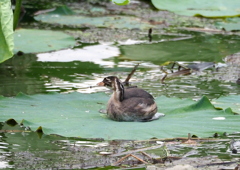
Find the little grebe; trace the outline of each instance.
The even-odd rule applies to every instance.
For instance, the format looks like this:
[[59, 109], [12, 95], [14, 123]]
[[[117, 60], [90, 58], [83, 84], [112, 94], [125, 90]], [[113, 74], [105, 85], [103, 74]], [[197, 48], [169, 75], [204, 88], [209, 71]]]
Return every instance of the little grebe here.
[[104, 78], [102, 82], [98, 83], [99, 86], [109, 86], [113, 88], [113, 93], [111, 97], [108, 102], [107, 109], [107, 113], [110, 118], [117, 121], [149, 121], [157, 119], [161, 116], [159, 115], [155, 115], [157, 112], [157, 106], [152, 95], [142, 89], [136, 88], [127, 88], [125, 89], [122, 83], [117, 77], [113, 76], [109, 76], [109, 77]]

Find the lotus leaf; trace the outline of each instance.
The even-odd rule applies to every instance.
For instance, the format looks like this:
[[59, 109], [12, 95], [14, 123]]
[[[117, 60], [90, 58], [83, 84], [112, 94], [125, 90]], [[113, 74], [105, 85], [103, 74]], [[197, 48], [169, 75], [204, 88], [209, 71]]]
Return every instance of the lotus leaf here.
[[129, 0], [112, 0], [115, 4], [120, 5], [126, 5], [131, 1]]
[[[223, 58], [227, 55], [235, 53], [239, 51], [238, 47], [233, 45], [229, 45], [228, 42], [234, 37], [230, 36], [208, 35], [191, 34], [194, 36], [192, 38], [184, 39], [180, 39], [177, 41], [170, 39], [162, 42], [146, 44], [124, 45], [120, 46], [120, 49], [123, 55], [120, 57], [123, 59], [150, 61], [156, 64], [161, 64], [168, 61], [197, 61], [222, 62], [222, 58]], [[236, 38], [234, 41], [237, 45], [240, 41]]]
[[11, 7], [11, 1], [7, 0], [1, 0], [0, 3], [0, 63], [12, 57], [13, 55], [14, 42], [13, 41], [13, 15]]
[[224, 21], [226, 22], [216, 22], [216, 27], [220, 28], [221, 29], [225, 29], [226, 31], [239, 30], [240, 30], [240, 17], [237, 18], [237, 17], [233, 18], [229, 18]]
[[[197, 102], [189, 99], [168, 98], [163, 96], [157, 98], [156, 102], [159, 108], [159, 112], [163, 112], [166, 116], [151, 122], [118, 122], [108, 119], [106, 115], [98, 112], [99, 109], [104, 109], [108, 100], [109, 96], [103, 93], [85, 94], [78, 93], [62, 94], [53, 93], [45, 95], [41, 94], [29, 96], [28, 95], [20, 94], [14, 98], [0, 97], [0, 121], [5, 121], [12, 118], [33, 130], [42, 129], [45, 134], [56, 134], [68, 137], [99, 138], [103, 138], [107, 140], [114, 139], [148, 139], [153, 137], [162, 138], [181, 137], [185, 136], [189, 133], [197, 135], [200, 137], [206, 137], [210, 136], [214, 133], [232, 132], [239, 131], [240, 127], [239, 123], [240, 119], [240, 115], [234, 115], [231, 111], [219, 110], [215, 109], [206, 96]], [[224, 120], [218, 120], [219, 117], [224, 118]]]
[[222, 0], [210, 0], [212, 1], [206, 0], [197, 1], [191, 0], [183, 0], [185, 1], [177, 0], [170, 0], [172, 1], [166, 0], [152, 0], [153, 5], [157, 8], [163, 10], [168, 10], [175, 13], [180, 15], [193, 16], [215, 17], [224, 17], [239, 16], [240, 14], [239, 8], [240, 6], [240, 1], [238, 0], [232, 0], [228, 1]]
[[15, 31], [14, 36], [15, 47], [14, 51], [15, 53], [19, 51], [21, 51], [25, 53], [34, 53], [52, 51], [67, 48], [75, 45], [75, 39], [72, 37], [60, 31], [41, 30], [31, 29], [19, 29]]
[[223, 96], [220, 98], [212, 100], [212, 104], [213, 102], [216, 107], [220, 107], [226, 109], [230, 107], [231, 108], [233, 112], [240, 114], [240, 95], [232, 95], [228, 96]]
[[68, 15], [54, 14], [48, 13], [50, 14], [42, 14], [35, 17], [34, 18], [39, 21], [46, 22], [44, 23], [56, 24], [72, 26], [77, 27], [101, 27], [114, 28], [139, 29], [148, 29], [154, 27], [154, 26], [135, 17], [125, 16], [112, 16], [94, 17], [90, 17], [75, 15]]

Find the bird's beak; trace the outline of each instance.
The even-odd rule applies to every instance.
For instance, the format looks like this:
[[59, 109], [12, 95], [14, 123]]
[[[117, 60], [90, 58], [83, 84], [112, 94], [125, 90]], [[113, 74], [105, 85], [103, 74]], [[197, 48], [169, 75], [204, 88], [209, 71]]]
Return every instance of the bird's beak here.
[[99, 86], [104, 86], [105, 85], [104, 82], [100, 82], [96, 84]]

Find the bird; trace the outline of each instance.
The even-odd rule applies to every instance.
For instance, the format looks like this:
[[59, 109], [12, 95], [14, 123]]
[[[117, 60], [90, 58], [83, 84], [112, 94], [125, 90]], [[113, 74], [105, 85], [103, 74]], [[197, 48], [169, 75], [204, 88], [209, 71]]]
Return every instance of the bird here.
[[238, 78], [236, 82], [239, 86], [240, 84], [240, 78]]
[[144, 90], [136, 87], [129, 88], [125, 88], [123, 84], [119, 78], [115, 76], [109, 76], [102, 79], [104, 80], [96, 85], [101, 86], [105, 86], [112, 87], [113, 91], [113, 93], [108, 102], [107, 107], [107, 114], [110, 119], [117, 121], [138, 121], [143, 122], [150, 121], [158, 119], [158, 118], [163, 115], [156, 114], [158, 109], [153, 97], [153, 96]]

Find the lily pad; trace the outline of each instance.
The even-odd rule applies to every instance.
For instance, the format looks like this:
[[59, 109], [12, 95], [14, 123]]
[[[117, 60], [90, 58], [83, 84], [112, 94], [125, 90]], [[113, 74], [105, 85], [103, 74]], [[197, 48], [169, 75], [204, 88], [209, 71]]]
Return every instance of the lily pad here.
[[206, 0], [197, 1], [191, 0], [183, 0], [185, 1], [177, 0], [172, 1], [164, 0], [152, 0], [153, 5], [157, 8], [163, 10], [168, 10], [175, 13], [180, 15], [193, 16], [215, 17], [224, 17], [239, 16], [240, 14], [239, 8], [240, 4], [240, 1], [238, 0], [224, 1], [226, 0], [210, 0], [212, 1]]
[[[215, 109], [206, 97], [204, 97], [197, 102], [187, 99], [169, 98], [162, 96], [156, 99], [156, 102], [159, 108], [159, 112], [164, 112], [166, 116], [151, 122], [118, 122], [110, 120], [103, 114], [99, 114], [98, 109], [104, 109], [109, 97], [105, 93], [83, 94], [78, 93], [60, 94], [50, 93], [52, 94], [44, 95], [40, 94], [31, 96], [20, 94], [14, 98], [0, 97], [0, 121], [5, 121], [11, 118], [15, 119], [17, 122], [29, 127], [33, 130], [41, 129], [45, 134], [56, 134], [68, 137], [97, 138], [103, 138], [107, 140], [116, 139], [148, 139], [153, 137], [162, 138], [167, 138], [184, 136], [188, 133], [194, 134], [200, 137], [206, 137], [210, 136], [214, 133], [232, 132], [239, 131], [240, 127], [240, 116], [232, 114], [234, 113]], [[220, 117], [226, 118], [223, 120], [213, 119]]]
[[212, 100], [212, 104], [213, 102], [216, 107], [220, 107], [224, 109], [226, 109], [230, 107], [232, 110], [232, 111], [237, 113], [240, 114], [240, 95], [232, 95], [228, 96], [223, 96], [220, 98]]
[[233, 36], [208, 35], [193, 34], [193, 38], [184, 39], [180, 39], [176, 41], [171, 39], [164, 41], [156, 43], [128, 45], [123, 45], [119, 47], [123, 55], [120, 57], [123, 59], [135, 60], [146, 61], [150, 61], [156, 64], [161, 64], [168, 61], [195, 61], [222, 62], [222, 58], [223, 58], [227, 55], [235, 53], [239, 51], [238, 47], [233, 45], [229, 45], [229, 42], [234, 41], [236, 44], [240, 42], [240, 41], [236, 39], [233, 41]]
[[66, 48], [68, 48], [75, 45], [75, 40], [73, 37], [66, 34], [60, 31], [41, 30], [29, 29], [19, 29], [15, 31], [14, 36], [15, 47], [14, 50], [15, 53], [19, 51], [21, 51], [25, 53], [35, 53], [51, 51], [58, 50]]
[[120, 5], [126, 5], [131, 1], [129, 0], [112, 0], [115, 4]]
[[0, 48], [1, 46], [0, 55], [0, 63], [12, 57], [13, 55], [14, 42], [13, 41], [13, 15], [11, 7], [11, 2], [8, 0], [1, 0], [0, 3]]
[[42, 14], [35, 17], [34, 18], [38, 21], [45, 22], [43, 23], [55, 24], [66, 25], [72, 27], [81, 27], [79, 28], [92, 27], [117, 28], [124, 29], [122, 28], [133, 29], [148, 29], [154, 27], [155, 27], [147, 22], [135, 17], [127, 16], [122, 16], [118, 15], [112, 16], [92, 17], [83, 16], [77, 15], [70, 15], [54, 14], [48, 13], [50, 14]]
[[224, 21], [220, 22], [216, 22], [216, 24], [215, 24], [217, 28], [224, 29], [227, 31], [233, 31], [240, 30], [240, 17], [236, 17], [234, 18], [229, 18]]

